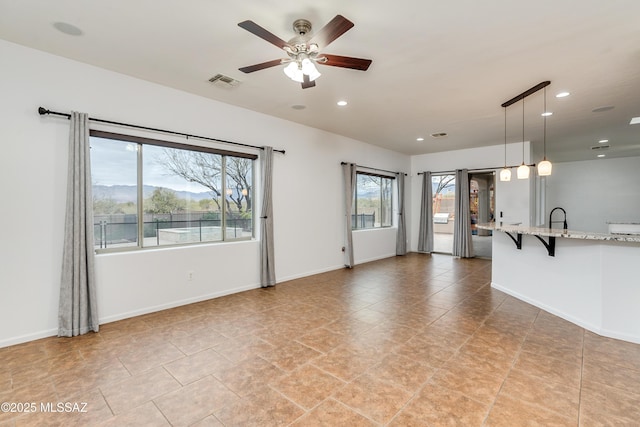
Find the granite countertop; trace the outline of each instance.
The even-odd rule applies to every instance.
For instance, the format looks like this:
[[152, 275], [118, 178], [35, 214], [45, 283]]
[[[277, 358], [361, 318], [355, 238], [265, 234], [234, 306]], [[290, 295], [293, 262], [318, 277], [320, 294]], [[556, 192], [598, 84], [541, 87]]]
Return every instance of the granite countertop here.
[[477, 228], [488, 230], [493, 230], [520, 234], [577, 239], [589, 240], [612, 241], [640, 243], [640, 235], [624, 234], [614, 234], [590, 232], [570, 230], [544, 228], [538, 227], [527, 227], [523, 226], [494, 223], [486, 223], [482, 224], [478, 224]]

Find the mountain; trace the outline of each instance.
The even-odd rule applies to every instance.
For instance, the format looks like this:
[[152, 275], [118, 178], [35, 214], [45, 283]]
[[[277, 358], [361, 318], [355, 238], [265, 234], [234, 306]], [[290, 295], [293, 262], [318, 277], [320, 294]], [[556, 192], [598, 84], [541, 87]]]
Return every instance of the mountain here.
[[[136, 202], [137, 198], [137, 186], [117, 185], [110, 186], [100, 185], [93, 185], [93, 197], [96, 199], [112, 199], [119, 203]], [[178, 198], [199, 201], [205, 199], [211, 199], [211, 193], [207, 192], [200, 192], [198, 193], [186, 191], [174, 191]], [[154, 190], [161, 187], [145, 185], [143, 188], [143, 198], [147, 198], [151, 196]]]

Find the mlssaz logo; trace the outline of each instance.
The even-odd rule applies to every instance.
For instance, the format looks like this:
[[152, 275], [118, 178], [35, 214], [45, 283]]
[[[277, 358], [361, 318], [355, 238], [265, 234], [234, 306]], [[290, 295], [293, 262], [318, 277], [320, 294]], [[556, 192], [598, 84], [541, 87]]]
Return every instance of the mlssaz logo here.
[[54, 413], [58, 412], [63, 413], [87, 413], [87, 402], [42, 402], [41, 405], [40, 412], [45, 412]]

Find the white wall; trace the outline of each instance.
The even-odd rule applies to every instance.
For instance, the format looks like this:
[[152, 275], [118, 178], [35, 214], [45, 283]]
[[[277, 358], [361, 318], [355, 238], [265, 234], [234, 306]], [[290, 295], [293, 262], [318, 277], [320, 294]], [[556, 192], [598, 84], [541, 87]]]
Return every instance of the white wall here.
[[[630, 157], [626, 158], [600, 159], [591, 161], [571, 162], [553, 164], [553, 174], [546, 178], [546, 220], [547, 224], [550, 210], [557, 206], [563, 207], [567, 212], [568, 225], [570, 229], [577, 230], [599, 232], [607, 232], [607, 221], [635, 221], [640, 222], [640, 157]], [[554, 221], [562, 218], [561, 214], [557, 217], [555, 212]]]
[[637, 306], [640, 296], [635, 263], [640, 257], [640, 244], [634, 243], [596, 240], [588, 239], [556, 238], [555, 256], [549, 256], [544, 246], [532, 235], [522, 235], [522, 249], [518, 250], [505, 232], [494, 232], [492, 262], [492, 286], [500, 290], [601, 335], [636, 343], [640, 343], [640, 313]]
[[[343, 225], [341, 160], [382, 169], [409, 172], [410, 157], [361, 142], [260, 114], [9, 43], [0, 40], [1, 69], [0, 135], [4, 150], [0, 160], [0, 183], [5, 203], [0, 210], [0, 222], [3, 226], [0, 248], [0, 347], [55, 334], [57, 329], [57, 312], [66, 185], [68, 120], [52, 116], [39, 116], [36, 111], [39, 106], [62, 112], [73, 110], [86, 112], [95, 117], [179, 131], [256, 145], [269, 145], [286, 150], [286, 155], [274, 154], [274, 224], [277, 281], [281, 281], [343, 267]], [[178, 248], [169, 248], [97, 256], [97, 276], [100, 317], [101, 323], [259, 286], [259, 245], [253, 241]], [[394, 229], [358, 232], [354, 242], [356, 260], [360, 262], [393, 255], [395, 251]], [[186, 281], [186, 271], [194, 271], [194, 281]], [[411, 195], [411, 182], [407, 180], [407, 196]], [[407, 199], [407, 213], [411, 211], [411, 202]], [[410, 213], [406, 220], [410, 236]]]
[[[419, 229], [421, 190], [422, 192], [422, 176], [417, 174], [426, 171], [439, 172], [465, 168], [470, 169], [491, 169], [504, 164], [505, 154], [505, 144], [491, 146], [414, 156], [411, 160], [412, 177], [411, 181], [413, 208], [411, 215], [411, 229], [416, 237]], [[532, 180], [517, 180], [515, 168], [513, 168], [511, 181], [505, 183], [496, 178], [495, 198], [496, 208], [496, 221], [500, 221], [499, 212], [503, 212], [502, 221], [506, 223], [520, 222], [524, 225], [529, 225], [531, 216], [531, 204]], [[507, 144], [506, 152], [508, 165], [514, 165], [522, 163], [522, 143]], [[530, 143], [525, 141], [525, 162], [530, 163]], [[412, 238], [410, 247], [412, 251], [417, 251], [417, 238]]]

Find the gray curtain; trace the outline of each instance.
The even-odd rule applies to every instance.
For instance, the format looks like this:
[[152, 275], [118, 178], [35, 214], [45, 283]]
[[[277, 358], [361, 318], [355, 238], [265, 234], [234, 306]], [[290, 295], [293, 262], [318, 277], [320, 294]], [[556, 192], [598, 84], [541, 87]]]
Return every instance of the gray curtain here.
[[273, 222], [272, 197], [272, 178], [273, 170], [272, 166], [273, 158], [273, 148], [268, 146], [264, 146], [261, 155], [262, 206], [260, 219], [261, 233], [261, 287], [271, 287], [276, 285], [274, 258]]
[[70, 337], [84, 334], [92, 330], [98, 333], [99, 327], [96, 296], [92, 196], [92, 188], [90, 164], [89, 130], [88, 115], [84, 113], [72, 112], [70, 119], [70, 128], [65, 229], [58, 319], [58, 336]]
[[352, 233], [352, 224], [353, 202], [356, 184], [356, 164], [347, 163], [342, 165], [345, 187], [344, 197], [345, 207], [344, 249], [344, 262], [346, 267], [351, 268], [354, 266], [354, 257]]
[[404, 173], [396, 173], [396, 177], [398, 194], [398, 223], [396, 243], [396, 255], [401, 256], [407, 254], [406, 241], [406, 230], [405, 211], [404, 207], [405, 203], [405, 187], [404, 183], [405, 175]]
[[423, 172], [422, 188], [422, 192], [420, 214], [419, 236], [418, 243], [418, 251], [421, 252], [432, 253], [434, 244], [433, 225], [433, 192], [432, 187], [431, 172]]
[[473, 252], [470, 211], [469, 201], [470, 197], [469, 178], [467, 169], [456, 170], [455, 211], [454, 236], [452, 255], [463, 258], [469, 258], [474, 256]]

